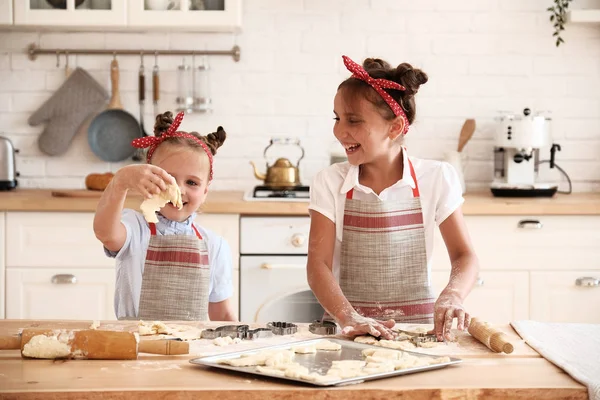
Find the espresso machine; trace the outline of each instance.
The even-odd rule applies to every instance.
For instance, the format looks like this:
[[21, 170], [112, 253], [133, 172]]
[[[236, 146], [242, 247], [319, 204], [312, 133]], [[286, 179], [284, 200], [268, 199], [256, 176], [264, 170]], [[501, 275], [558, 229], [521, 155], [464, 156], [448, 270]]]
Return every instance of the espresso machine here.
[[[558, 188], [557, 184], [538, 181], [538, 167], [541, 162], [549, 161], [550, 168], [554, 168], [555, 151], [560, 151], [560, 145], [552, 143], [550, 123], [551, 119], [541, 113], [533, 114], [529, 108], [525, 108], [522, 113], [504, 113], [499, 119], [496, 130], [494, 153], [494, 179], [491, 185], [491, 190], [494, 196], [503, 197], [551, 197], [557, 192]], [[540, 160], [540, 150], [549, 149], [549, 160]]]

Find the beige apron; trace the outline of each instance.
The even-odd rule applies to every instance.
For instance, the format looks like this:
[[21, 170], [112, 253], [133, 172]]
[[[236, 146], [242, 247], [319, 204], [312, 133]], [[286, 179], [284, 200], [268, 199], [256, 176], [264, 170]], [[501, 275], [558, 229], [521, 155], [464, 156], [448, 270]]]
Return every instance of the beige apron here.
[[156, 227], [154, 223], [149, 224], [151, 234], [142, 279], [138, 318], [150, 320], [208, 320], [208, 305], [210, 270], [206, 243], [196, 228], [192, 225], [196, 235], [170, 235], [160, 236], [156, 234]]
[[393, 319], [397, 322], [433, 323], [433, 313], [435, 298], [429, 282], [426, 248], [422, 211], [417, 181], [412, 164], [409, 159], [408, 164], [415, 186], [412, 199], [388, 201], [362, 201], [353, 199], [353, 188], [347, 193], [345, 205], [343, 235], [340, 264], [340, 286], [345, 296], [359, 314], [369, 317], [384, 320]]

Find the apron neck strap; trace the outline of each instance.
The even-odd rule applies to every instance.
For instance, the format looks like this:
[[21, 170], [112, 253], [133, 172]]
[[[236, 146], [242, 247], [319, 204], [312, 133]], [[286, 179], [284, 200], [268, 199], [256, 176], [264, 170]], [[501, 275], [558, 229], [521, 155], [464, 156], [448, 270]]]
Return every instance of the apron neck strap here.
[[[413, 197], [418, 198], [416, 197], [420, 197], [420, 194], [417, 181], [416, 176], [412, 162], [408, 158], [408, 162], [412, 179], [413, 179], [415, 186], [412, 190], [413, 194]], [[353, 197], [354, 188], [351, 188], [346, 194], [346, 199], [352, 199]]]
[[[149, 227], [151, 234], [151, 236], [155, 236], [156, 234], [156, 224], [154, 223], [149, 223]], [[192, 227], [197, 237], [201, 240], [203, 239], [201, 235], [193, 223], [192, 226]]]

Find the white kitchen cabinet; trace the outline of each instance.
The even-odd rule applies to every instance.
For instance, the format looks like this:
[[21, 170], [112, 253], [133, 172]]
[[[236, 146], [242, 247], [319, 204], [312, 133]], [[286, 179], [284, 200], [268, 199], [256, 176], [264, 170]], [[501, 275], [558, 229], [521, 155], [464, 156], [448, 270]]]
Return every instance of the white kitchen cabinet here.
[[57, 266], [53, 268], [7, 268], [7, 293], [6, 316], [10, 319], [63, 319], [86, 320], [114, 320], [114, 289], [115, 273], [113, 269], [83, 269], [65, 268]]
[[14, 10], [14, 26], [56, 27], [78, 27], [82, 28], [97, 27], [125, 27], [127, 23], [127, 6], [125, 0], [20, 0], [14, 0], [13, 4]]
[[[237, 31], [241, 26], [241, 0], [202, 0], [180, 1], [171, 2], [162, 0], [128, 0], [128, 25], [133, 28], [169, 28], [175, 30], [198, 31]], [[175, 3], [175, 7], [164, 10], [168, 3]]]
[[[585, 266], [586, 269], [600, 269], [600, 216], [533, 216], [529, 217], [515, 216], [466, 216], [465, 220], [477, 255], [480, 261], [481, 269], [498, 270], [564, 270], [573, 265]], [[449, 268], [448, 254], [438, 229], [435, 236], [433, 260], [433, 269]]]
[[6, 218], [6, 230], [12, 233], [6, 237], [7, 250], [6, 263], [7, 268], [18, 267], [32, 268], [45, 267], [53, 269], [58, 266], [66, 268], [96, 268], [101, 267], [114, 268], [114, 260], [105, 256], [102, 244], [95, 236], [93, 230], [94, 213], [56, 212], [8, 212]]
[[536, 271], [531, 273], [531, 285], [530, 289], [531, 303], [531, 312], [530, 319], [538, 321], [551, 322], [590, 323], [600, 324], [600, 311], [597, 306], [600, 302], [600, 270], [581, 270], [575, 269], [571, 271], [550, 271], [546, 272]]
[[307, 254], [308, 250], [308, 238], [310, 227], [310, 217], [243, 217], [240, 223], [240, 230], [244, 233], [241, 237], [240, 254]]
[[236, 214], [198, 214], [198, 215], [194, 222], [196, 224], [214, 232], [224, 238], [230, 246], [234, 270], [239, 270], [239, 226], [240, 216]]
[[[465, 301], [464, 306], [472, 317], [477, 317], [485, 321], [495, 324], [504, 324], [510, 321], [522, 319], [528, 319], [529, 311], [529, 274], [524, 272], [481, 271], [478, 281]], [[432, 284], [437, 296], [449, 282], [449, 271], [432, 271]]]
[[7, 25], [12, 25], [13, 23], [13, 13], [12, 4], [13, 0], [0, 0], [0, 26]]
[[0, 211], [0, 319], [5, 318], [5, 301], [6, 295], [5, 272], [5, 261], [6, 257], [5, 240], [5, 213]]

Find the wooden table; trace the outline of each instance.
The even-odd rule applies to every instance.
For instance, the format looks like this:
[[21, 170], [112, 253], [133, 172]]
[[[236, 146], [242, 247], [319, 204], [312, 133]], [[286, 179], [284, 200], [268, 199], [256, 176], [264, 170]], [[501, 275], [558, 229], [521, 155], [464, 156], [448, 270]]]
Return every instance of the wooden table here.
[[[463, 363], [437, 370], [333, 388], [320, 388], [272, 379], [257, 378], [253, 375], [233, 373], [192, 365], [187, 361], [199, 355], [173, 356], [140, 355], [138, 360], [129, 361], [79, 360], [38, 360], [22, 359], [18, 350], [0, 351], [0, 398], [5, 399], [129, 399], [138, 397], [146, 399], [197, 398], [249, 400], [260, 399], [276, 400], [281, 399], [462, 399], [587, 399], [587, 389], [561, 370], [541, 357], [520, 340], [509, 325], [501, 328], [515, 341], [515, 352], [509, 355], [492, 353], [467, 334], [461, 334], [457, 343], [426, 350], [431, 353], [455, 356], [463, 359]], [[0, 322], [0, 335], [13, 334], [26, 327], [88, 328], [92, 321], [50, 321], [4, 320]], [[104, 321], [98, 329], [136, 330], [135, 322]], [[305, 340], [309, 334], [303, 324], [297, 336], [288, 340]], [[214, 347], [219, 352], [238, 351], [234, 346], [220, 348]], [[268, 345], [265, 339], [258, 347]], [[208, 340], [205, 345], [213, 346]], [[213, 322], [210, 327], [219, 326]], [[237, 346], [250, 346], [246, 343]], [[197, 326], [201, 324], [186, 323]]]

